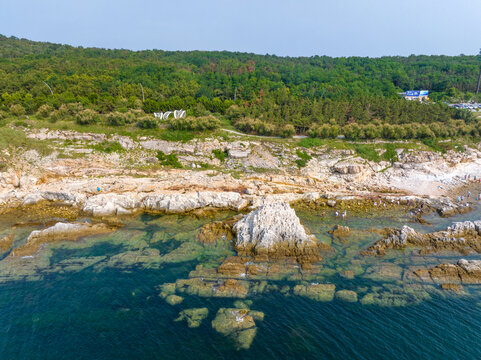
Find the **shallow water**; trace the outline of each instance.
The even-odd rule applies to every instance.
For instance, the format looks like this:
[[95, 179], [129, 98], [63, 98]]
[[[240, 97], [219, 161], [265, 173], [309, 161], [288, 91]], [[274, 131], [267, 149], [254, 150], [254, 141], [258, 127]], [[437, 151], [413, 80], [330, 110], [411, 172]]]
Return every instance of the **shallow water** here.
[[[359, 302], [348, 303], [337, 300], [322, 302], [275, 290], [249, 294], [250, 308], [265, 313], [264, 321], [256, 321], [257, 333], [249, 350], [239, 350], [233, 339], [221, 335], [212, 328], [211, 323], [220, 307], [234, 307], [235, 298], [213, 298], [182, 294], [184, 302], [172, 306], [159, 296], [159, 285], [187, 278], [199, 263], [207, 267], [217, 267], [225, 257], [234, 254], [228, 243], [220, 242], [215, 245], [201, 246], [194, 238], [196, 230], [209, 221], [230, 217], [232, 212], [208, 217], [144, 215], [128, 221], [125, 227], [112, 234], [86, 238], [76, 242], [62, 242], [45, 247], [27, 263], [36, 265], [21, 266], [0, 261], [0, 359], [164, 359], [270, 358], [339, 359], [351, 358], [364, 359], [438, 359], [481, 358], [481, 348], [477, 346], [481, 325], [481, 287], [465, 287], [466, 293], [462, 296], [442, 292], [436, 287], [420, 292], [412, 291], [411, 284], [403, 275], [413, 266], [421, 267], [459, 258], [457, 254], [417, 257], [415, 248], [404, 251], [389, 251], [385, 257], [362, 257], [358, 253], [379, 238], [366, 229], [405, 225], [409, 220], [405, 213], [398, 210], [390, 210], [363, 216], [349, 216], [343, 223], [354, 231], [346, 239], [334, 239], [327, 233], [339, 221], [329, 210], [324, 218], [318, 212], [298, 210], [299, 217], [320, 240], [331, 244], [335, 252], [324, 257], [321, 272], [308, 281], [335, 284], [337, 289], [355, 290], [360, 298], [373, 291], [382, 294], [402, 294], [402, 306], [363, 305]], [[481, 218], [481, 208], [477, 207], [473, 212], [448, 219], [441, 219], [435, 215], [426, 216], [431, 226], [410, 224], [419, 230], [430, 231], [445, 227], [454, 221]], [[182, 309], [207, 307], [210, 313], [198, 328], [188, 328], [185, 322], [173, 322]], [[42, 226], [16, 227], [14, 247], [24, 243], [30, 231]], [[292, 276], [279, 280], [268, 280], [269, 284], [292, 287], [303, 282]], [[11, 223], [4, 218], [0, 223], [0, 235], [10, 232]], [[339, 275], [347, 269], [357, 275], [351, 280]], [[382, 275], [376, 270], [381, 264], [393, 271]]]

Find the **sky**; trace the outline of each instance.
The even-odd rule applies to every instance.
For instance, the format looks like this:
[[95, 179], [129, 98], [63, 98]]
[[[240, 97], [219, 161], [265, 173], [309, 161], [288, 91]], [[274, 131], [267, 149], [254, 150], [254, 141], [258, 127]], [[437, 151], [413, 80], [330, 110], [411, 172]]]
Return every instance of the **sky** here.
[[135, 50], [151, 49], [174, 50], [225, 50], [284, 56], [311, 56], [315, 55], [342, 56], [367, 56], [371, 57], [418, 54], [442, 54], [446, 55], [477, 54], [481, 45], [481, 0], [432, 0], [418, 1], [382, 0], [195, 0], [0, 0], [0, 34], [39, 41], [44, 41], [88, 47], [119, 48]]

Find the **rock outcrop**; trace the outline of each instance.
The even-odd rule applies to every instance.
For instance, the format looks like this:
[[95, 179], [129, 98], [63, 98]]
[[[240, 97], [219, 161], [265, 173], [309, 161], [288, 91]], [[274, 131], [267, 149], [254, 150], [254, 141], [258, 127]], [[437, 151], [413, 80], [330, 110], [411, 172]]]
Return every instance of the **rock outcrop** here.
[[481, 252], [481, 221], [478, 220], [473, 222], [469, 221], [452, 223], [454, 224], [446, 230], [425, 234], [419, 233], [410, 227], [405, 226], [401, 229], [386, 229], [387, 237], [377, 242], [363, 252], [363, 256], [372, 254], [383, 255], [386, 249], [402, 249], [410, 245], [421, 247], [424, 253], [443, 250], [455, 250], [464, 253], [471, 251]]
[[318, 258], [318, 252], [317, 241], [315, 237], [307, 234], [295, 212], [287, 203], [270, 203], [262, 206], [247, 215], [233, 226], [233, 230], [236, 235], [235, 244], [235, 249], [241, 254], [263, 255], [275, 258], [284, 257], [294, 257], [315, 262]]
[[414, 272], [418, 277], [424, 281], [433, 282], [440, 284], [481, 284], [481, 260], [471, 260], [461, 259], [455, 264], [449, 264], [449, 263], [437, 265], [437, 266], [428, 270], [425, 269], [421, 269]]
[[10, 256], [31, 256], [40, 248], [42, 244], [50, 242], [66, 240], [74, 241], [85, 236], [103, 234], [108, 233], [115, 230], [115, 228], [101, 223], [97, 224], [83, 223], [66, 223], [60, 222], [43, 230], [34, 231], [28, 236], [26, 244], [25, 244], [11, 251]]

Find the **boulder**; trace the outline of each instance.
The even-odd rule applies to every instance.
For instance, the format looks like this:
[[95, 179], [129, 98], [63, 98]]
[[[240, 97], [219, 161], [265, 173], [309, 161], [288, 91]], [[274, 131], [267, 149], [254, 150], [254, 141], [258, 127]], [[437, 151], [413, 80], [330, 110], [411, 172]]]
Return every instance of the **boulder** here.
[[247, 215], [234, 225], [233, 230], [236, 235], [235, 244], [236, 250], [241, 254], [266, 255], [273, 257], [282, 257], [291, 256], [312, 258], [314, 260], [318, 259], [317, 242], [315, 237], [307, 234], [295, 212], [287, 203], [270, 203], [262, 206]]

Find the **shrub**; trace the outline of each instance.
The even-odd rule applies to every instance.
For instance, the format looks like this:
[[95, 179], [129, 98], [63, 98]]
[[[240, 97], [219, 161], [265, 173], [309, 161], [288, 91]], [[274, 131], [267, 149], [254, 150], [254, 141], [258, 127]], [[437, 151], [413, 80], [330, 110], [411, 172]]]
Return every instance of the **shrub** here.
[[93, 145], [91, 147], [96, 150], [102, 152], [108, 153], [119, 152], [123, 152], [124, 150], [122, 146], [121, 146], [119, 142], [110, 142], [106, 141], [101, 143]]
[[126, 122], [125, 118], [126, 118], [125, 114], [118, 112], [114, 112], [106, 115], [106, 124], [110, 126], [122, 126], [126, 124]]
[[183, 167], [178, 158], [176, 154], [171, 154], [167, 155], [161, 151], [159, 150], [157, 153], [157, 158], [161, 164], [161, 165], [179, 169], [182, 169]]
[[[81, 125], [89, 125], [94, 124], [100, 120], [100, 115], [95, 111], [91, 109], [86, 109], [81, 111], [76, 114], [76, 122]], [[59, 112], [61, 113], [65, 112], [59, 108]]]
[[247, 133], [253, 133], [266, 136], [270, 136], [274, 134], [276, 129], [274, 125], [257, 119], [246, 118], [236, 122], [235, 125], [236, 128]]
[[60, 112], [59, 110], [55, 110], [51, 112], [48, 119], [50, 122], [54, 123], [62, 117]]
[[244, 111], [242, 108], [237, 105], [231, 105], [226, 111], [226, 115], [229, 119], [234, 121], [239, 120], [244, 116]]
[[287, 124], [285, 125], [279, 129], [278, 134], [280, 136], [284, 138], [287, 138], [293, 136], [295, 133], [295, 127], [291, 124]]
[[65, 104], [62, 106], [65, 106], [67, 111], [69, 115], [74, 115], [83, 110], [84, 110], [84, 107], [82, 103], [78, 102], [76, 103], [70, 103], [66, 105]]
[[10, 113], [16, 116], [20, 116], [25, 115], [26, 111], [24, 107], [22, 105], [18, 104], [14, 104], [10, 106]]
[[141, 129], [154, 129], [158, 127], [158, 123], [157, 122], [154, 118], [148, 117], [142, 117], [144, 118], [140, 118], [136, 125], [138, 127]]
[[47, 104], [43, 104], [45, 105], [40, 106], [36, 113], [37, 116], [44, 119], [49, 117], [49, 116], [53, 110], [53, 107]]
[[212, 152], [216, 158], [222, 162], [224, 162], [226, 157], [228, 156], [228, 154], [226, 150], [224, 151], [217, 149], [213, 149]]
[[177, 130], [201, 131], [212, 130], [220, 128], [220, 121], [216, 118], [211, 115], [209, 116], [205, 116], [196, 118], [190, 117], [177, 119], [173, 118], [167, 120], [167, 124], [170, 129]]

